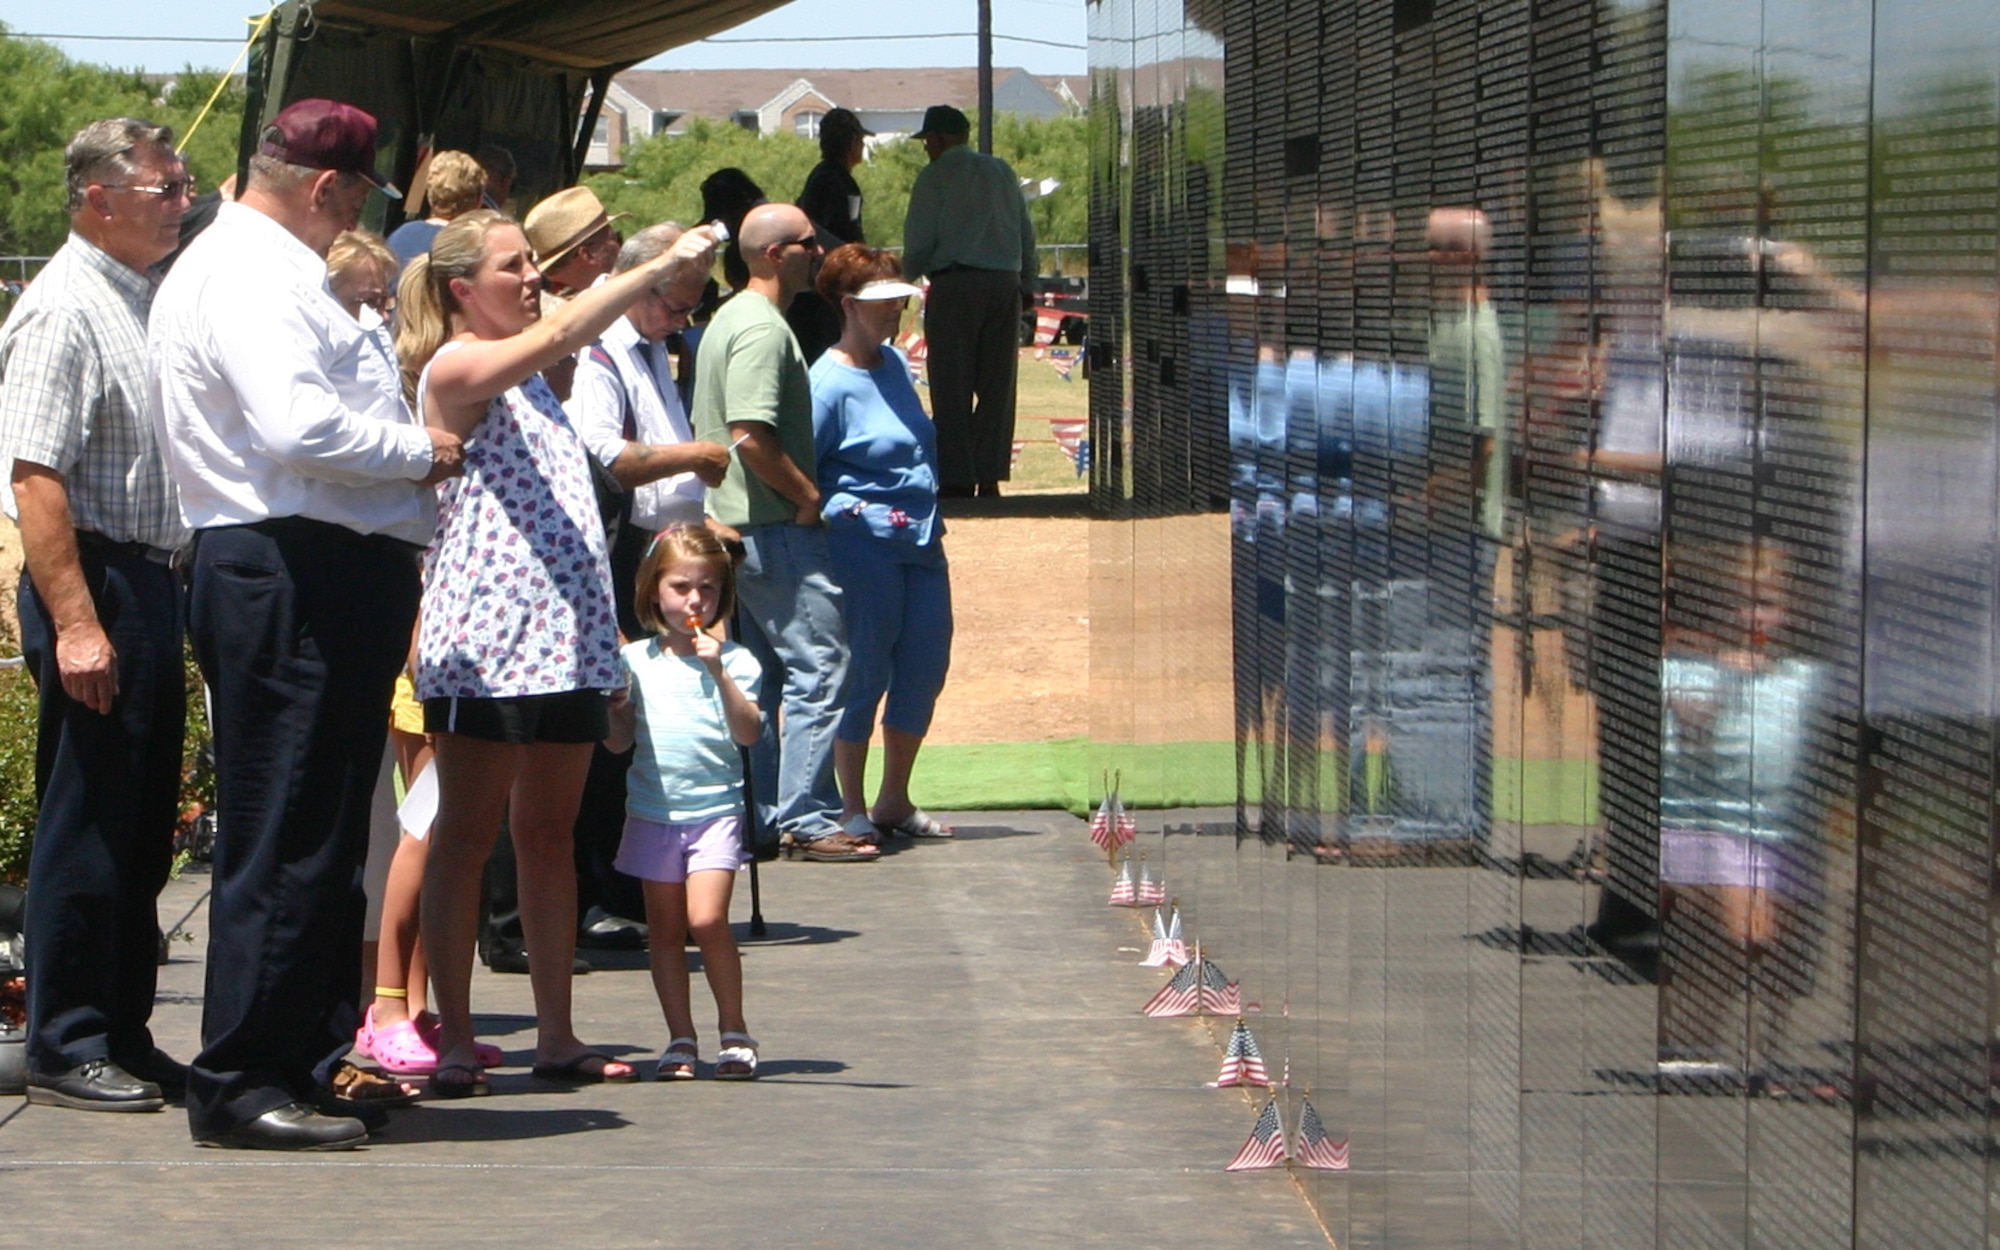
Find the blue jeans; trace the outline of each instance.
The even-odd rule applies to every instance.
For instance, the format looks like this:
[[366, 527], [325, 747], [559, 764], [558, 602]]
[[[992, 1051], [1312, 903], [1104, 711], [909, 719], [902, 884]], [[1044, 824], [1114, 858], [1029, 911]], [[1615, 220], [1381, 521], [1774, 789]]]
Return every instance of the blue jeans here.
[[841, 804], [833, 768], [833, 744], [847, 685], [848, 655], [839, 588], [832, 576], [825, 530], [786, 523], [744, 528], [742, 534], [746, 555], [738, 571], [737, 632], [764, 669], [756, 697], [764, 719], [761, 739], [749, 752], [755, 844], [770, 846], [787, 831], [798, 841], [811, 841], [840, 831]]
[[829, 549], [837, 579], [846, 597], [846, 619], [851, 654], [850, 683], [837, 737], [842, 741], [865, 743], [873, 736], [878, 706], [887, 695], [883, 724], [922, 738], [927, 733], [949, 666], [953, 618], [948, 566], [940, 543], [922, 547], [869, 534], [837, 530], [829, 535]]

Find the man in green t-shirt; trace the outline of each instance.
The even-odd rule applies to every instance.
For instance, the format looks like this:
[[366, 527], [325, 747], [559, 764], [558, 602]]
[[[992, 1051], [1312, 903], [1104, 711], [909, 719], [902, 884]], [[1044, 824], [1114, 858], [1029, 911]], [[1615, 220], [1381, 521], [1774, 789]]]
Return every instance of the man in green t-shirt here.
[[[763, 737], [751, 751], [754, 841], [764, 846], [787, 834], [810, 860], [863, 863], [879, 856], [876, 846], [843, 831], [832, 759], [835, 731], [844, 698], [848, 651], [820, 513], [809, 382], [803, 355], [783, 315], [794, 296], [808, 287], [819, 244], [805, 214], [791, 205], [771, 204], [754, 209], [743, 221], [738, 245], [751, 277], [711, 320], [698, 345], [694, 410], [696, 437], [734, 446], [739, 468], [707, 492], [707, 515], [740, 534], [745, 554], [739, 569], [737, 626], [742, 641], [762, 663], [764, 678], [756, 699], [764, 715]], [[782, 704], [782, 736], [776, 725]]]

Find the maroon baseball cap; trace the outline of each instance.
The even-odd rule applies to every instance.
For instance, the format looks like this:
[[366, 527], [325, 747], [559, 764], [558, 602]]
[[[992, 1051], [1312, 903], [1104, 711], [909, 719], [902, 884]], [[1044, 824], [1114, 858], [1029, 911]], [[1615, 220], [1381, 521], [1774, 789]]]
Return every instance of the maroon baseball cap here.
[[358, 174], [390, 197], [401, 199], [401, 192], [375, 171], [377, 122], [373, 116], [354, 106], [330, 100], [313, 98], [296, 101], [282, 110], [263, 131], [258, 153], [297, 166]]

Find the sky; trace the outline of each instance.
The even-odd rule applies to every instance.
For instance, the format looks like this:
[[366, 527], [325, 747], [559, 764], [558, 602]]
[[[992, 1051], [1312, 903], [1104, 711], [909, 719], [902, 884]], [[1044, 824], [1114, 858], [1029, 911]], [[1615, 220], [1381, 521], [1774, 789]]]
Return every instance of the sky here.
[[[972, 66], [976, 60], [974, 0], [950, 0], [922, 6], [857, 5], [851, 0], [796, 0], [760, 18], [716, 37], [746, 42], [704, 42], [677, 49], [644, 64], [649, 68], [842, 68]], [[222, 70], [230, 65], [249, 30], [245, 17], [260, 11], [255, 0], [181, 0], [170, 6], [155, 0], [94, 0], [87, 4], [63, 4], [50, 0], [0, 0], [0, 20], [15, 34], [46, 36], [116, 36], [111, 39], [50, 38], [73, 60], [168, 73], [190, 66]], [[1084, 0], [993, 0], [996, 67], [1021, 67], [1038, 74], [1082, 74], [1086, 70]], [[964, 38], [881, 41], [783, 42], [800, 36], [964, 33]], [[1014, 36], [1074, 46], [1056, 47], [1004, 38]], [[206, 39], [221, 42], [169, 42], [170, 37]]]

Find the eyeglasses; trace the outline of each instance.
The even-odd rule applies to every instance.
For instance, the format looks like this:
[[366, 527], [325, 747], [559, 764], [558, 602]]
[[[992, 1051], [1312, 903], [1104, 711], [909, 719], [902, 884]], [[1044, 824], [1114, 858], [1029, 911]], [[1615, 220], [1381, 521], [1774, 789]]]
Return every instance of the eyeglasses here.
[[678, 304], [668, 299], [665, 293], [656, 289], [649, 294], [670, 318], [684, 320], [690, 317], [700, 305], [696, 304]]
[[191, 199], [197, 195], [197, 183], [194, 177], [190, 176], [157, 184], [102, 184], [106, 190], [125, 190], [170, 199], [185, 197]]
[[820, 245], [816, 234], [807, 237], [783, 241], [775, 246], [781, 251], [786, 247], [795, 245], [810, 251], [819, 249]]

